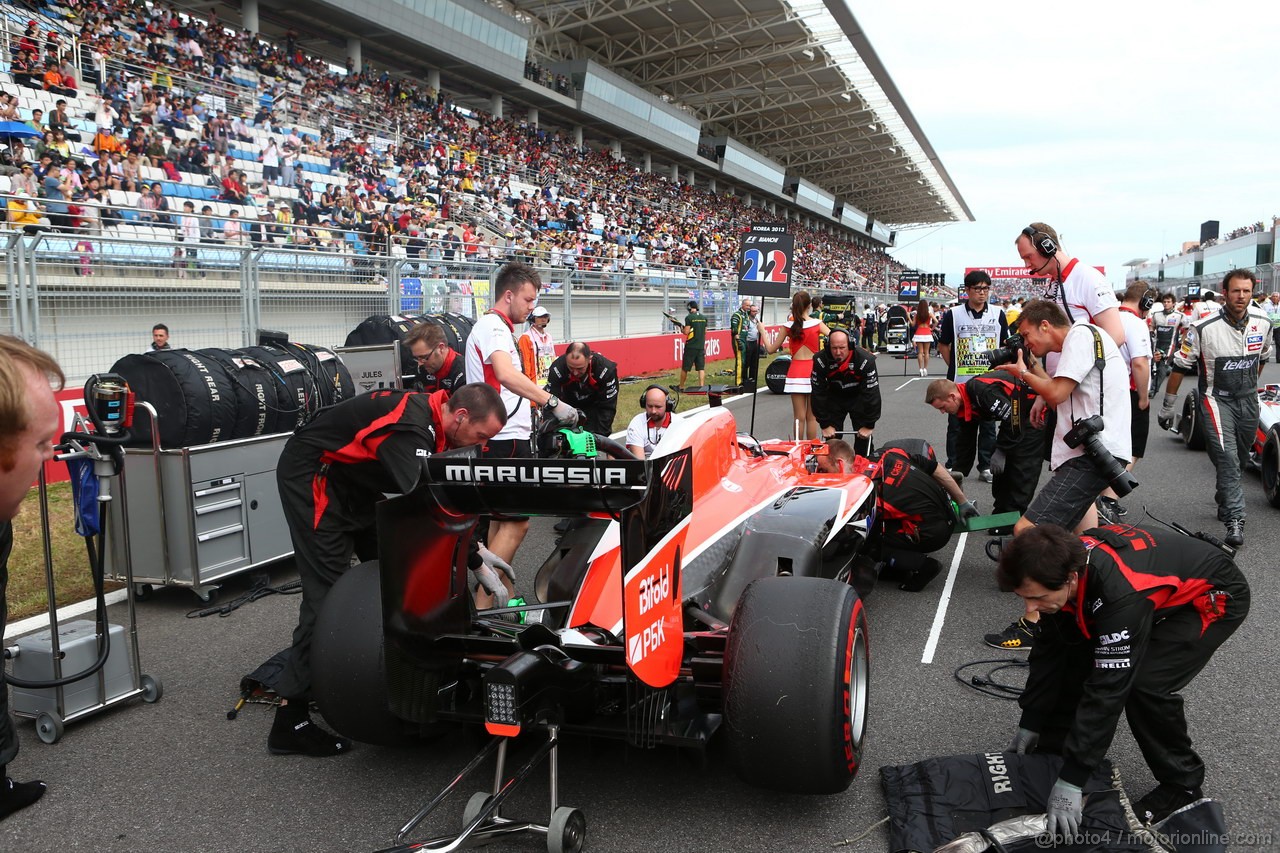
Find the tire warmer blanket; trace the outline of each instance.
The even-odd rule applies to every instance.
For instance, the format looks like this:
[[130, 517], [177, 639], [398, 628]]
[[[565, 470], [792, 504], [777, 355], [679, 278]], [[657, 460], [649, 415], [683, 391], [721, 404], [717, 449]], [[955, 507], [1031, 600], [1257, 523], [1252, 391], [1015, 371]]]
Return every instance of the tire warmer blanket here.
[[[991, 825], [1024, 815], [1043, 814], [1050, 791], [1057, 778], [1062, 760], [1059, 756], [992, 753], [931, 758], [911, 765], [881, 767], [881, 778], [890, 817], [890, 852], [931, 851], [969, 832], [985, 832]], [[1086, 798], [1080, 831], [1087, 843], [1053, 848], [1058, 851], [1110, 853], [1151, 850], [1139, 837], [1131, 833], [1125, 808], [1111, 782], [1111, 765], [1104, 761], [1084, 787]], [[1028, 822], [1028, 827], [1039, 827], [1016, 839], [1002, 838], [998, 848], [1007, 853], [1020, 853], [1044, 849], [1044, 838], [1036, 844], [1044, 823]]]

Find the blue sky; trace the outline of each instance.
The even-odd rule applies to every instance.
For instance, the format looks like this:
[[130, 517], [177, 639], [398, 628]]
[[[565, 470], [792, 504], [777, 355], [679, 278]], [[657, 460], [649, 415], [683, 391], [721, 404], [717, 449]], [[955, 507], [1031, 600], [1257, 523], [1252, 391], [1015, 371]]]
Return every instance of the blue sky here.
[[1124, 261], [1176, 252], [1184, 241], [1197, 239], [1202, 220], [1218, 219], [1224, 231], [1280, 214], [1280, 70], [1275, 51], [1280, 29], [1280, 3], [1086, 2], [1059, 4], [989, 0], [979, 3], [937, 2], [896, 3], [847, 1], [978, 221], [900, 234], [893, 254], [904, 263], [959, 279], [965, 266], [1017, 265], [1013, 242], [1023, 225], [1038, 219], [1057, 227], [1067, 251], [1088, 263], [1105, 265], [1112, 282], [1122, 282]]

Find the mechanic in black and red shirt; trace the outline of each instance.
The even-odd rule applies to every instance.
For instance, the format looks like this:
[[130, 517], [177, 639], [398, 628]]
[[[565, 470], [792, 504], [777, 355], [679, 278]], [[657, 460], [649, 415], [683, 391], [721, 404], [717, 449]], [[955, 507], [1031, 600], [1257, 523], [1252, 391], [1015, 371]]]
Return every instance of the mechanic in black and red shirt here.
[[282, 507], [290, 532], [302, 588], [298, 625], [293, 632], [293, 645], [275, 690], [285, 700], [278, 709], [268, 741], [270, 753], [333, 756], [349, 749], [350, 742], [325, 731], [310, 720], [308, 709], [311, 684], [310, 651], [316, 619], [330, 588], [350, 565], [357, 538], [374, 527], [376, 505], [386, 494], [409, 494], [418, 485], [422, 458], [452, 448], [482, 444], [497, 433], [506, 421], [506, 411], [496, 391], [482, 382], [462, 386], [451, 395], [443, 390], [431, 394], [389, 389], [362, 394], [321, 412], [316, 418], [296, 431], [286, 444], [277, 464], [277, 480]]
[[843, 429], [847, 417], [854, 432], [852, 444], [859, 455], [866, 456], [870, 454], [873, 430], [881, 414], [881, 393], [874, 354], [851, 343], [849, 333], [842, 329], [832, 329], [825, 347], [814, 356], [810, 381], [812, 409], [824, 438], [830, 439]]
[[619, 387], [618, 371], [615, 363], [599, 353], [593, 352], [585, 342], [569, 343], [567, 351], [552, 362], [547, 375], [547, 391], [585, 414], [586, 420], [582, 424], [588, 431], [606, 436], [611, 434], [617, 407]]
[[452, 392], [466, 383], [465, 360], [447, 343], [443, 327], [433, 322], [426, 322], [411, 330], [404, 341], [417, 364], [417, 374], [414, 381], [414, 390], [432, 392], [441, 390]]
[[926, 388], [926, 402], [939, 411], [955, 416], [960, 422], [955, 461], [957, 470], [968, 471], [978, 451], [979, 426], [983, 421], [1000, 423], [995, 450], [991, 458], [993, 513], [1024, 512], [1032, 500], [1041, 472], [1045, 447], [1043, 429], [1033, 426], [1029, 414], [1037, 395], [1012, 373], [1003, 368], [972, 376], [960, 385], [946, 379], [933, 380]]
[[1081, 810], [1081, 786], [1109, 750], [1122, 711], [1159, 786], [1134, 803], [1137, 815], [1151, 823], [1200, 798], [1206, 768], [1192, 748], [1180, 693], [1245, 619], [1250, 605], [1250, 587], [1225, 549], [1179, 533], [1122, 526], [1095, 528], [1079, 537], [1056, 525], [1040, 525], [1023, 532], [1003, 548], [996, 575], [1000, 589], [1014, 592], [1042, 615], [1039, 633], [1029, 658], [1030, 672], [1020, 702], [1023, 711], [1011, 749], [1021, 753], [1034, 749], [1061, 754], [1065, 760], [1049, 800], [1050, 834], [1074, 834]]

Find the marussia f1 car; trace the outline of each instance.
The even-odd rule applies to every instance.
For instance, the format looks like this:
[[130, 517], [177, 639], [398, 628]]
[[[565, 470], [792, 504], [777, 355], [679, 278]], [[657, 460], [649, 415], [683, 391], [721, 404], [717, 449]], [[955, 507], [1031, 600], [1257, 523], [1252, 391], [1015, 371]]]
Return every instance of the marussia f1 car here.
[[[1280, 384], [1269, 384], [1258, 391], [1260, 407], [1259, 421], [1249, 458], [1249, 468], [1259, 471], [1266, 497], [1272, 506], [1280, 508]], [[1195, 450], [1203, 449], [1206, 441], [1205, 429], [1198, 404], [1198, 391], [1192, 390], [1184, 400], [1181, 416], [1176, 428], [1188, 448]]]
[[[453, 722], [482, 722], [490, 734], [510, 737], [535, 729], [624, 738], [634, 745], [700, 747], [723, 731], [736, 772], [749, 783], [783, 791], [828, 794], [846, 790], [858, 769], [868, 721], [869, 641], [862, 597], [876, 580], [875, 562], [863, 552], [877, 508], [869, 461], [854, 476], [812, 473], [809, 462], [826, 448], [815, 442], [763, 442], [739, 434], [729, 410], [714, 408], [673, 421], [651, 460], [636, 460], [609, 439], [594, 437], [607, 451], [631, 461], [560, 459], [487, 460], [446, 452], [423, 460], [425, 480], [414, 493], [386, 500], [378, 506], [379, 561], [355, 566], [338, 581], [319, 616], [313, 653], [315, 699], [329, 724], [360, 742], [386, 743]], [[533, 580], [536, 604], [476, 612], [472, 604], [467, 557], [473, 527], [479, 513], [560, 515], [575, 519]], [[569, 835], [553, 815], [548, 849], [573, 849]], [[489, 795], [476, 794], [466, 816], [482, 823]]]

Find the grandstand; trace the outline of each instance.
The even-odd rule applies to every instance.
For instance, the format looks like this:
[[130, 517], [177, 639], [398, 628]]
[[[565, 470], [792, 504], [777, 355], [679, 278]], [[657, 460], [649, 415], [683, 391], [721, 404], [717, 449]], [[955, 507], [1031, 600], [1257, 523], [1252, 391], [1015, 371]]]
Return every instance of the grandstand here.
[[848, 11], [778, 3], [725, 7], [710, 2], [614, 7], [469, 2], [352, 4], [199, 4], [183, 10], [156, 4], [75, 1], [34, 12], [6, 5], [0, 33], [9, 62], [0, 83], [14, 101], [0, 104], [10, 149], [0, 155], [0, 191], [6, 195], [6, 293], [0, 323], [58, 355], [74, 376], [92, 372], [145, 340], [140, 327], [162, 318], [184, 328], [181, 346], [236, 346], [257, 326], [276, 326], [317, 343], [333, 344], [365, 314], [404, 310], [475, 309], [495, 264], [514, 257], [540, 266], [564, 337], [657, 332], [658, 309], [696, 294], [722, 324], [731, 310], [739, 236], [754, 222], [786, 220], [796, 234], [795, 285], [886, 297], [900, 268], [884, 251], [900, 228], [972, 216]]
[[1182, 251], [1159, 260], [1135, 264], [1130, 267], [1128, 278], [1148, 281], [1163, 291], [1169, 291], [1181, 296], [1197, 286], [1216, 290], [1226, 272], [1235, 269], [1248, 269], [1256, 275], [1264, 293], [1280, 290], [1280, 274], [1277, 270], [1277, 231], [1280, 226], [1280, 217], [1273, 217], [1270, 224], [1258, 222], [1236, 228], [1223, 235], [1188, 244]]

